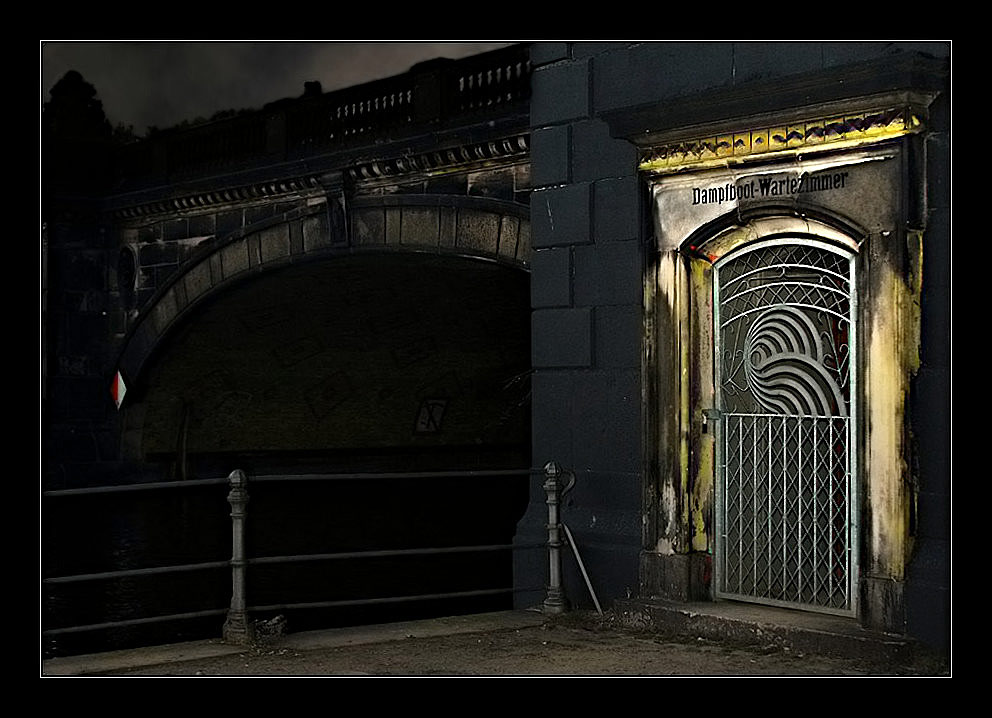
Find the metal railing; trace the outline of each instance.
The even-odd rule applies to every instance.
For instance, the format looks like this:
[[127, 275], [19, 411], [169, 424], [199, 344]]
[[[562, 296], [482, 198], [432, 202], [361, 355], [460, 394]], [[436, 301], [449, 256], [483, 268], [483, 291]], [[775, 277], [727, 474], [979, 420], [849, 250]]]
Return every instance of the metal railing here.
[[[246, 571], [249, 566], [303, 562], [526, 550], [547, 548], [549, 569], [542, 610], [549, 615], [567, 610], [561, 567], [562, 530], [567, 531], [559, 516], [560, 499], [574, 484], [574, 474], [551, 461], [542, 469], [518, 469], [417, 472], [356, 472], [329, 474], [265, 475], [252, 477], [250, 484], [280, 482], [448, 478], [481, 478], [543, 475], [548, 511], [548, 538], [546, 542], [495, 544], [371, 550], [277, 556], [248, 557], [245, 548], [249, 480], [245, 472], [236, 469], [226, 478], [218, 478], [43, 491], [43, 498], [52, 498], [156, 491], [210, 486], [229, 485], [227, 500], [231, 508], [232, 549], [231, 559], [50, 577], [43, 579], [43, 584], [52, 586], [230, 568], [232, 580], [230, 607], [54, 628], [42, 631], [45, 638], [99, 630], [213, 616], [226, 616], [221, 635], [226, 641], [238, 644], [249, 643], [254, 637], [250, 614], [293, 609], [331, 608], [511, 594], [515, 592], [538, 592], [540, 587], [509, 587], [398, 596], [249, 606], [246, 585]], [[591, 594], [592, 588], [573, 542], [571, 542]]]
[[512, 115], [526, 115], [529, 101], [531, 70], [528, 45], [515, 45], [459, 60], [439, 60], [422, 63], [403, 74], [314, 96], [276, 101], [257, 111], [192, 127], [168, 129], [120, 149], [116, 168], [122, 179], [139, 183], [152, 177], [173, 179], [224, 169], [242, 169], [258, 164], [301, 159], [361, 144], [373, 144], [407, 134]]

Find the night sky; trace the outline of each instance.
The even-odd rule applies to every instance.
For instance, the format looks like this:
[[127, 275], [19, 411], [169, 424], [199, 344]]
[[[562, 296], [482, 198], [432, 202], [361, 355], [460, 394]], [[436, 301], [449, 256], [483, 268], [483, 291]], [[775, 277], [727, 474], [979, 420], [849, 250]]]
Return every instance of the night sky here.
[[221, 110], [257, 108], [281, 98], [301, 96], [306, 81], [320, 81], [324, 92], [402, 73], [415, 63], [437, 57], [459, 58], [504, 46], [509, 42], [457, 43], [421, 42], [325, 42], [277, 41], [226, 42], [41, 41], [41, 102], [48, 101], [50, 88], [69, 70], [76, 70], [96, 89], [110, 123], [129, 125], [141, 136], [151, 125], [163, 129], [189, 118], [208, 117]]

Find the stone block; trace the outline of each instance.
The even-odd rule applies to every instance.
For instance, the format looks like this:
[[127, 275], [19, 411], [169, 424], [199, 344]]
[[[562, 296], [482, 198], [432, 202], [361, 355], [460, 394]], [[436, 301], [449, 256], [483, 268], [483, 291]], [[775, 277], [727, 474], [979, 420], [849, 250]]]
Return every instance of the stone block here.
[[162, 228], [162, 236], [165, 241], [188, 238], [190, 235], [188, 229], [188, 221], [184, 218], [169, 220], [163, 223]]
[[289, 224], [281, 223], [275, 226], [265, 229], [258, 233], [261, 263], [266, 263], [278, 259], [288, 257], [291, 251], [290, 247]]
[[495, 256], [497, 252], [499, 233], [499, 216], [494, 213], [462, 208], [458, 213], [457, 246], [471, 248], [483, 254]]
[[742, 83], [755, 80], [762, 80], [795, 74], [813, 72], [822, 69], [824, 58], [823, 44], [816, 42], [734, 42], [734, 57], [735, 83]]
[[[108, 384], [103, 377], [49, 377], [49, 405], [52, 421], [64, 419], [75, 421], [97, 420], [104, 416], [108, 404], [112, 406], [113, 402]], [[55, 445], [60, 445], [62, 441], [56, 441]], [[93, 447], [92, 440], [88, 444]]]
[[927, 180], [927, 188], [926, 201], [928, 210], [950, 209], [950, 159], [949, 134], [936, 133], [926, 136]]
[[162, 239], [161, 228], [161, 224], [150, 224], [138, 228], [137, 233], [137, 240], [140, 242], [154, 242]]
[[447, 206], [440, 206], [438, 218], [439, 226], [439, 246], [444, 247], [452, 247], [456, 246], [457, 236], [457, 216], [458, 212], [455, 208]]
[[385, 216], [382, 208], [377, 207], [373, 208], [363, 208], [355, 210], [352, 214], [352, 221], [353, 241], [356, 245], [375, 244], [383, 244], [385, 240]]
[[639, 368], [641, 364], [644, 324], [641, 307], [634, 305], [598, 306], [595, 311], [595, 365], [599, 368]]
[[152, 269], [155, 276], [155, 287], [160, 288], [165, 286], [178, 274], [178, 265], [160, 265]]
[[539, 42], [531, 44], [530, 51], [530, 59], [532, 66], [536, 67], [558, 61], [568, 59], [569, 55], [568, 42]]
[[589, 184], [581, 183], [533, 191], [531, 198], [531, 220], [533, 236], [533, 246], [537, 248], [590, 243], [590, 229], [591, 189]]
[[151, 319], [155, 332], [159, 335], [163, 334], [176, 317], [179, 311], [179, 307], [176, 294], [173, 288], [163, 294], [156, 303], [151, 315]]
[[565, 467], [570, 467], [574, 464], [572, 434], [572, 428], [569, 421], [574, 390], [573, 372], [549, 370], [536, 370], [531, 377], [532, 405], [532, 449], [535, 465], [543, 466], [547, 461], [555, 460]]
[[534, 367], [588, 367], [591, 363], [591, 312], [587, 309], [537, 309], [532, 314], [532, 359]]
[[677, 602], [704, 601], [710, 600], [710, 583], [709, 578], [712, 574], [712, 558], [705, 554], [672, 554], [664, 555], [647, 551], [640, 553], [640, 595], [658, 597]]
[[[919, 492], [917, 499], [917, 536], [950, 540], [951, 517], [950, 512], [950, 498], [948, 493]], [[948, 484], [947, 489], [951, 489]]]
[[54, 251], [50, 250], [48, 260], [48, 279], [50, 288], [58, 288], [80, 290], [99, 290], [106, 288], [108, 271], [105, 266], [105, 258], [103, 252], [63, 250]]
[[216, 285], [224, 280], [223, 263], [222, 252], [215, 252], [209, 256], [210, 269], [211, 275], [211, 281], [212, 285]]
[[861, 582], [861, 620], [863, 625], [870, 630], [881, 631], [902, 634], [906, 633], [906, 620], [904, 594], [905, 581], [884, 577], [863, 576]]
[[609, 52], [595, 58], [593, 85], [593, 108], [598, 112], [651, 103], [732, 85], [734, 75], [733, 43], [663, 42], [641, 44], [622, 51]]
[[575, 466], [600, 471], [638, 472], [641, 466], [641, 407], [639, 371], [633, 370], [584, 372], [576, 377], [571, 421], [573, 426]]
[[531, 125], [535, 127], [588, 117], [590, 112], [589, 75], [589, 61], [583, 61], [565, 64], [548, 66], [535, 70], [531, 79]]
[[231, 233], [240, 229], [244, 226], [244, 213], [242, 209], [237, 209], [217, 214], [215, 220], [215, 229], [216, 233], [219, 237], [223, 237]]
[[457, 174], [443, 174], [436, 177], [427, 178], [425, 189], [423, 191], [428, 194], [443, 194], [459, 196], [464, 196], [468, 194], [467, 183], [467, 176], [463, 173]]
[[530, 264], [532, 255], [531, 234], [531, 224], [527, 219], [521, 220], [518, 232], [517, 257], [518, 261]]
[[143, 244], [138, 247], [138, 258], [139, 266], [144, 267], [151, 267], [161, 265], [174, 265], [178, 263], [179, 259], [178, 245], [174, 242], [155, 242], [157, 243]]
[[204, 214], [191, 217], [188, 219], [190, 236], [196, 237], [210, 236], [216, 234], [216, 218], [214, 214]]
[[411, 244], [421, 246], [433, 247], [437, 245], [439, 232], [438, 219], [438, 211], [436, 207], [418, 207], [412, 206], [402, 208], [402, 228], [401, 232], [403, 244]]
[[302, 224], [302, 220], [298, 219], [294, 219], [288, 223], [289, 228], [290, 246], [290, 251], [291, 255], [298, 255], [304, 253], [303, 233]]
[[916, 539], [914, 547], [914, 553], [907, 567], [907, 580], [923, 581], [945, 587], [950, 587], [950, 538], [940, 539], [923, 536]]
[[545, 249], [533, 252], [531, 258], [531, 304], [532, 308], [555, 307], [566, 307], [571, 305], [571, 249], [566, 247]]
[[184, 279], [187, 301], [192, 302], [209, 291], [212, 286], [210, 266], [209, 261], [202, 261], [190, 269], [185, 275]]
[[331, 239], [326, 212], [319, 212], [314, 215], [302, 219], [303, 239], [304, 252], [308, 253], [318, 249], [330, 246]]
[[641, 188], [637, 176], [630, 176], [625, 178], [600, 180], [593, 185], [594, 202], [593, 223], [593, 237], [596, 242], [639, 239], [641, 229], [641, 211], [640, 206]]
[[624, 49], [628, 47], [629, 43], [625, 42], [613, 42], [594, 41], [590, 42], [576, 42], [572, 44], [572, 57], [577, 60], [595, 56], [610, 51]]
[[233, 242], [224, 247], [221, 251], [221, 256], [224, 279], [228, 279], [248, 269], [249, 267], [249, 260], [247, 242], [242, 239]]
[[574, 267], [573, 295], [576, 306], [607, 305], [627, 304], [640, 306], [643, 290], [641, 244], [636, 241], [623, 241], [575, 248], [573, 257]]
[[[625, 541], [640, 545], [642, 486], [639, 473], [587, 468], [577, 464], [577, 479], [574, 489], [569, 495], [575, 507], [586, 511], [587, 530], [600, 533], [605, 532], [619, 537], [623, 536]], [[603, 510], [602, 514], [597, 516], [597, 510]], [[582, 383], [576, 383], [577, 389]]]
[[509, 167], [498, 169], [489, 169], [479, 172], [469, 173], [467, 177], [467, 185], [468, 195], [472, 196], [487, 197], [512, 201], [514, 193], [514, 176], [513, 169]]
[[275, 214], [275, 206], [270, 204], [260, 206], [246, 207], [244, 211], [245, 226], [250, 226], [256, 223], [272, 218]]
[[544, 128], [534, 129], [531, 134], [531, 182], [535, 187], [551, 185], [564, 184], [570, 181], [570, 129], [568, 125], [563, 125]]
[[512, 260], [516, 259], [517, 255], [520, 219], [512, 215], [502, 215], [499, 219], [499, 241], [498, 252], [499, 256]]
[[514, 165], [514, 200], [523, 204], [529, 204], [529, 190], [533, 187], [532, 178], [532, 163], [529, 161], [525, 163]]
[[[637, 547], [625, 542], [615, 541], [608, 543], [592, 540], [588, 537], [576, 535], [575, 538], [588, 573], [593, 577], [597, 597], [605, 610], [616, 599], [623, 598], [636, 592], [638, 584], [638, 554]], [[594, 607], [589, 593], [575, 560], [564, 561], [564, 579], [566, 594], [573, 607], [580, 610], [590, 610]]]
[[820, 47], [823, 58], [823, 67], [828, 68], [869, 60], [876, 60], [891, 55], [907, 52], [916, 52], [935, 57], [950, 57], [950, 43], [942, 42], [907, 42], [900, 43], [888, 42], [824, 42], [816, 44]]
[[106, 341], [108, 336], [110, 323], [108, 317], [101, 312], [83, 311], [67, 316], [64, 332], [66, 344], [59, 347], [59, 352], [66, 351], [71, 354], [91, 357], [90, 359], [103, 355], [107, 350]]
[[931, 648], [943, 651], [949, 649], [951, 638], [951, 611], [950, 588], [920, 582], [909, 582], [906, 591], [907, 630], [911, 635]]
[[385, 243], [390, 245], [402, 243], [402, 209], [399, 207], [390, 207], [385, 207]]

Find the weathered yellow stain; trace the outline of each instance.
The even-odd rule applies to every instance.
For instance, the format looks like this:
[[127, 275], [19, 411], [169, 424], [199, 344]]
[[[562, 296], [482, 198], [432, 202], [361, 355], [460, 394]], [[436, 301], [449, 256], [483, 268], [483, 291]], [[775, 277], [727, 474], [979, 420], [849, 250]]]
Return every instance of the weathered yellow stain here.
[[[658, 553], [667, 555], [678, 552], [679, 522], [679, 510], [678, 493], [670, 472], [666, 472], [660, 477], [659, 496], [659, 517], [657, 549]], [[678, 275], [680, 271], [678, 254], [674, 252], [664, 252], [659, 257], [657, 288], [658, 311], [660, 316], [665, 316], [673, 323], [673, 327], [678, 325], [679, 289]], [[678, 426], [679, 414], [677, 410], [670, 415], [658, 417], [667, 427]], [[663, 391], [670, 391], [673, 387], [667, 386]], [[663, 430], [663, 434], [670, 433]]]
[[[691, 326], [690, 308], [692, 304], [690, 295], [691, 287], [691, 279], [685, 267], [686, 259], [680, 258], [677, 268], [678, 301], [677, 305], [680, 375], [679, 398], [679, 469], [680, 490], [679, 495], [681, 499], [679, 514], [683, 522], [688, 522], [690, 505], [690, 440], [691, 418], [690, 393], [690, 368], [692, 359], [690, 330]], [[681, 527], [683, 536], [691, 536], [690, 527], [684, 523]]]
[[695, 486], [692, 517], [693, 528], [692, 539], [692, 550], [697, 551], [709, 551], [711, 538], [706, 531], [706, 519], [711, 513], [713, 504], [712, 500], [714, 484], [714, 467], [713, 442], [705, 442], [699, 449], [700, 453], [698, 463], [699, 479]]
[[[902, 580], [910, 544], [908, 530], [910, 506], [913, 499], [909, 486], [908, 448], [905, 441], [906, 405], [910, 378], [919, 366], [919, 306], [921, 285], [922, 247], [919, 236], [911, 234], [907, 238], [907, 265], [905, 275], [889, 256], [872, 266], [871, 298], [872, 310], [867, 336], [864, 392], [868, 429], [868, 438], [864, 466], [872, 515], [870, 570], [875, 575]], [[892, 240], [876, 238], [883, 242]]]
[[713, 438], [718, 426], [708, 425], [706, 434], [702, 434], [703, 410], [714, 405], [714, 390], [712, 370], [712, 307], [711, 280], [712, 268], [706, 261], [689, 259], [690, 281], [693, 288], [691, 320], [695, 329], [693, 348], [695, 364], [692, 373], [693, 392], [686, 400], [692, 404], [687, 406], [693, 423], [693, 441], [694, 447], [691, 506], [690, 520], [691, 550], [696, 551], [708, 551], [711, 547], [712, 537], [708, 535], [707, 528], [712, 523], [713, 500], [715, 484], [715, 446]]

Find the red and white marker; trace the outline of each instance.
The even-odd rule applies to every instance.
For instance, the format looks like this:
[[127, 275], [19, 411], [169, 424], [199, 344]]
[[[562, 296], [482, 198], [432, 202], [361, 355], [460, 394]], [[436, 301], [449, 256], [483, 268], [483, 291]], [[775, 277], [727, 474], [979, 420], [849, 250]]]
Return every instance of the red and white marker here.
[[111, 388], [111, 393], [118, 409], [120, 409], [122, 403], [127, 389], [120, 371], [118, 371], [115, 375]]

